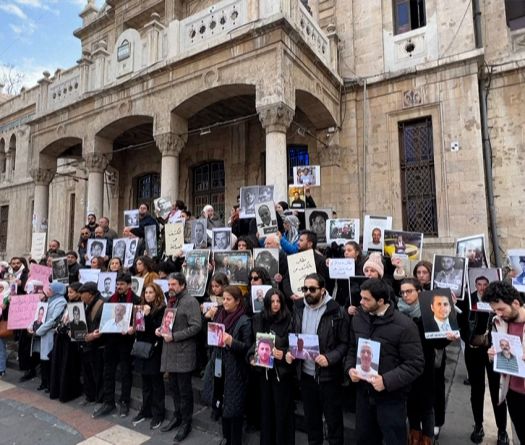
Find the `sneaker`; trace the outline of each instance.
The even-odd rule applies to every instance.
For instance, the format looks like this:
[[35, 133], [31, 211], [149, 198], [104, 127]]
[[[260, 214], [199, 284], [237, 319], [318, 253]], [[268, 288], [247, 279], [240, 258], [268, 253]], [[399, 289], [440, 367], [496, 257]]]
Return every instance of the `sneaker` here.
[[508, 435], [506, 431], [504, 430], [502, 431], [498, 431], [497, 445], [509, 445], [510, 443]]
[[109, 414], [116, 408], [114, 403], [103, 403], [101, 406], [94, 410], [92, 414], [92, 418], [96, 418], [104, 416]]
[[440, 427], [439, 426], [435, 426], [434, 429], [434, 436], [436, 439], [439, 438], [440, 431]]
[[162, 424], [163, 420], [153, 418], [150, 423], [150, 428], [151, 430], [155, 430], [159, 429]]
[[482, 425], [475, 425], [473, 432], [471, 433], [470, 440], [474, 443], [478, 444], [482, 442], [485, 434], [484, 435], [484, 430]]
[[129, 407], [128, 403], [124, 402], [121, 402], [120, 405], [119, 415], [120, 417], [124, 417], [128, 416], [129, 412]]
[[[133, 417], [132, 420], [133, 425], [135, 426], [142, 422], [146, 420], [146, 416], [144, 415], [142, 411], [139, 411], [136, 416]], [[121, 409], [122, 411], [122, 406]]]

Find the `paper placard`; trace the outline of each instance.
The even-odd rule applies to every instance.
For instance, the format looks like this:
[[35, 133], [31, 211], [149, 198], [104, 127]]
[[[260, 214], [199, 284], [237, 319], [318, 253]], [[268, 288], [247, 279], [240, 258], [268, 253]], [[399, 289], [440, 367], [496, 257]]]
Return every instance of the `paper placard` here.
[[45, 256], [46, 248], [46, 232], [32, 232], [31, 254], [31, 258], [37, 261], [41, 260]]
[[165, 224], [165, 243], [166, 247], [165, 251], [166, 255], [175, 255], [178, 250], [182, 250], [184, 245], [184, 223], [176, 223], [174, 224]]
[[32, 286], [31, 281], [38, 281], [42, 283], [44, 291], [47, 291], [49, 288], [49, 278], [52, 273], [52, 268], [46, 266], [35, 264], [30, 265], [30, 270], [27, 282], [26, 283], [25, 291], [29, 293], [33, 293], [33, 289], [29, 288]]
[[306, 276], [312, 273], [316, 273], [315, 259], [313, 250], [311, 249], [306, 251], [287, 256], [291, 288], [293, 293], [301, 297], [304, 296], [301, 289], [304, 285], [304, 281]]
[[27, 295], [15, 295], [11, 297], [9, 309], [8, 325], [8, 329], [26, 329], [31, 325], [34, 320], [35, 313], [40, 302], [40, 294], [29, 294]]
[[352, 258], [346, 258], [342, 259], [329, 259], [329, 277], [333, 279], [347, 279], [350, 277], [355, 276], [355, 260]]

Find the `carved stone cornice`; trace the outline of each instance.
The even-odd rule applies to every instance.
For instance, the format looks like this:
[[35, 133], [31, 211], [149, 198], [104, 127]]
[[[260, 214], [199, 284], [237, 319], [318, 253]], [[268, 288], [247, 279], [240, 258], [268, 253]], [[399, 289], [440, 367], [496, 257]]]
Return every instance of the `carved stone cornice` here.
[[175, 157], [179, 156], [186, 143], [182, 137], [175, 133], [170, 132], [163, 133], [154, 135], [155, 142], [160, 152], [163, 157], [168, 156]]
[[292, 121], [295, 113], [293, 109], [281, 101], [280, 103], [270, 105], [258, 108], [259, 118], [262, 125], [266, 132], [286, 132]]
[[84, 155], [85, 166], [89, 172], [96, 172], [100, 173], [104, 172], [109, 163], [107, 156], [101, 153], [88, 153]]
[[47, 169], [39, 168], [31, 168], [29, 172], [34, 181], [35, 185], [41, 185], [48, 186], [52, 180], [55, 174], [55, 171]]

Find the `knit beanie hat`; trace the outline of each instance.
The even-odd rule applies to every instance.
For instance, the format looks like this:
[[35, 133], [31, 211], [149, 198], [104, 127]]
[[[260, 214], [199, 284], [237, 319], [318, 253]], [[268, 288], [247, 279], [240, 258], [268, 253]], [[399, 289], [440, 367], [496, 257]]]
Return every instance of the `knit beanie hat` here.
[[384, 268], [381, 254], [377, 252], [372, 252], [367, 260], [364, 264], [363, 269], [364, 270], [368, 267], [375, 269], [379, 274], [380, 278], [382, 278], [384, 274]]
[[55, 281], [50, 284], [49, 287], [53, 292], [53, 295], [58, 295], [65, 296], [66, 292], [66, 287], [64, 284]]

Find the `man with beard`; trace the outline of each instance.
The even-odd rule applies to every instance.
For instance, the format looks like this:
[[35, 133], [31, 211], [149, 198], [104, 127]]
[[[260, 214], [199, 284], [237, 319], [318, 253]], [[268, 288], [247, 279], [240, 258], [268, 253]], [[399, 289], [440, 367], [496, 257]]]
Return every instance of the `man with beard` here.
[[156, 233], [158, 233], [158, 224], [156, 220], [150, 215], [149, 210], [149, 206], [146, 202], [139, 205], [139, 228], [133, 228], [129, 231], [139, 238], [144, 238], [145, 236], [144, 228], [147, 226], [152, 225], [156, 226]]
[[326, 243], [326, 222], [328, 219], [328, 215], [325, 211], [313, 210], [309, 217], [310, 230], [312, 230], [317, 236], [318, 243]]
[[207, 244], [207, 236], [204, 222], [201, 220], [197, 220], [192, 223], [193, 227], [193, 239], [194, 245], [196, 249], [206, 248]]
[[453, 257], [445, 256], [441, 258], [441, 271], [438, 272], [435, 277], [434, 280], [435, 287], [442, 288], [449, 288], [458, 296], [461, 290], [462, 278], [462, 271], [458, 269], [455, 269], [455, 258]]
[[[328, 442], [333, 445], [342, 445], [344, 440], [341, 383], [340, 369], [346, 355], [348, 344], [348, 316], [344, 310], [326, 291], [324, 278], [318, 274], [310, 274], [305, 278], [303, 290], [304, 300], [297, 303], [295, 309], [292, 321], [292, 332], [306, 334], [317, 335], [319, 340], [319, 355], [313, 360], [298, 361], [300, 385], [305, 415], [305, 422], [309, 444], [322, 444], [324, 438], [323, 415], [328, 428]], [[295, 358], [290, 351], [286, 353], [286, 361], [290, 364], [294, 362]]]
[[94, 236], [94, 234], [96, 227], [98, 227], [96, 216], [94, 213], [90, 212], [87, 216], [87, 223], [85, 227], [87, 229], [90, 231], [90, 237]]
[[[493, 325], [493, 329], [498, 332], [520, 337], [522, 344], [525, 340], [525, 308], [521, 295], [511, 284], [501, 281], [490, 283], [485, 293], [485, 300], [490, 304], [492, 309], [496, 314]], [[500, 379], [501, 380], [499, 398], [500, 403], [504, 400], [506, 400], [509, 413], [515, 428], [518, 438], [520, 444], [525, 444], [525, 424], [523, 421], [523, 413], [525, 409], [525, 378], [501, 374]], [[494, 360], [495, 351], [493, 346], [488, 351], [489, 359]], [[525, 359], [524, 355], [520, 359]]]
[[160, 328], [156, 330], [156, 335], [164, 339], [161, 361], [161, 372], [168, 372], [168, 382], [174, 403], [174, 416], [160, 431], [167, 432], [179, 427], [174, 439], [177, 443], [184, 440], [191, 431], [193, 408], [192, 374], [197, 364], [197, 338], [201, 329], [201, 315], [198, 301], [187, 292], [186, 285], [186, 279], [182, 273], [171, 273], [168, 278], [169, 290], [167, 294], [168, 303], [166, 307], [175, 309], [176, 314], [171, 333], [161, 333]]
[[66, 255], [68, 271], [68, 278], [69, 284], [79, 281], [79, 274], [80, 266], [78, 262], [78, 254], [74, 251], [68, 251]]
[[109, 218], [108, 218], [104, 216], [99, 219], [99, 225], [103, 230], [104, 234], [103, 236], [109, 240], [113, 240], [117, 238], [118, 236], [115, 230], [114, 230], [109, 227], [109, 222], [110, 224]]

